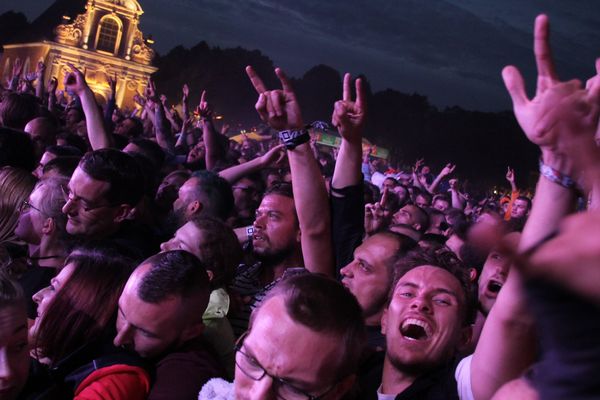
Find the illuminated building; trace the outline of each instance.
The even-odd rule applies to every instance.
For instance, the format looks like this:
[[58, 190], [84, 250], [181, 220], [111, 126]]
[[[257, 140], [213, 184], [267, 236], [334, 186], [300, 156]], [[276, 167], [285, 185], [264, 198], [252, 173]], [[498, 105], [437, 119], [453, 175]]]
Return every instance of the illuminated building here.
[[[63, 88], [63, 76], [70, 70], [66, 64], [70, 62], [85, 72], [87, 82], [96, 95], [97, 100], [102, 104], [106, 102], [110, 90], [106, 77], [116, 75], [118, 80], [116, 98], [117, 106], [134, 108], [133, 96], [138, 92], [142, 93], [151, 74], [157, 70], [151, 64], [155, 53], [149, 46], [153, 41], [144, 38], [138, 26], [143, 11], [137, 0], [86, 0], [69, 0], [68, 6], [73, 12], [73, 5], [78, 6], [81, 13], [74, 12], [72, 17], [66, 14], [60, 14], [61, 21], [52, 26], [54, 38], [48, 39], [44, 38], [26, 43], [5, 44], [0, 64], [3, 80], [10, 76], [15, 59], [20, 58], [24, 64], [24, 73], [35, 71], [38, 62], [43, 61], [47, 66], [43, 82], [48, 82], [51, 77], [58, 77], [59, 89]], [[52, 7], [55, 14], [65, 2], [58, 1]]]

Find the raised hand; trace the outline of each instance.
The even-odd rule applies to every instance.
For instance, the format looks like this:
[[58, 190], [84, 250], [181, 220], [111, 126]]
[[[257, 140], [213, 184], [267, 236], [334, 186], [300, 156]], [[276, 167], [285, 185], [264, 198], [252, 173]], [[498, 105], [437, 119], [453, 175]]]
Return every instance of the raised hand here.
[[20, 58], [16, 58], [13, 65], [12, 71], [12, 75], [13, 79], [16, 77], [20, 77], [21, 73], [22, 75], [23, 66], [22, 62]]
[[49, 93], [55, 93], [56, 89], [57, 89], [58, 81], [56, 77], [52, 77], [48, 83], [47, 87]]
[[147, 85], [145, 89], [145, 93], [144, 94], [147, 99], [152, 101], [158, 104], [158, 100], [156, 92], [156, 86], [152, 79], [149, 79]]
[[197, 108], [197, 111], [201, 118], [204, 119], [211, 118], [213, 113], [209, 103], [208, 104], [206, 90], [203, 90], [201, 96], [200, 102]]
[[259, 96], [255, 107], [261, 119], [265, 122], [272, 128], [280, 131], [290, 129], [298, 129], [304, 126], [299, 105], [297, 101], [295, 93], [286, 75], [280, 68], [276, 68], [275, 72], [281, 83], [283, 89], [272, 90], [268, 90], [259, 76], [251, 66], [246, 66], [246, 72]]
[[456, 167], [457, 166], [450, 163], [448, 163], [442, 170], [440, 173], [441, 176], [445, 176], [443, 177], [450, 175], [455, 169]]
[[183, 97], [184, 101], [188, 99], [189, 97], [189, 87], [187, 83], [185, 83], [182, 88]]
[[588, 91], [584, 90], [580, 82], [576, 80], [565, 82], [560, 82], [552, 59], [549, 41], [549, 23], [546, 15], [540, 15], [536, 18], [534, 32], [534, 50], [538, 73], [536, 95], [530, 100], [526, 93], [523, 77], [517, 68], [513, 66], [508, 66], [503, 69], [502, 76], [506, 87], [511, 97], [516, 118], [529, 140], [544, 149], [556, 150], [561, 135], [569, 135], [576, 133], [592, 136], [596, 133], [599, 109], [600, 87], [600, 80], [590, 80]]
[[37, 65], [35, 74], [37, 79], [43, 79], [44, 73], [46, 69], [46, 66], [41, 60]]
[[360, 141], [366, 118], [366, 98], [364, 86], [360, 77], [355, 81], [356, 95], [356, 99], [353, 103], [351, 99], [351, 75], [347, 72], [344, 76], [343, 87], [343, 98], [335, 103], [332, 118], [332, 123], [338, 130], [343, 139], [350, 141]]
[[458, 189], [458, 179], [453, 178], [455, 179], [450, 179], [449, 182], [450, 190], [453, 191], [457, 191]]
[[417, 173], [419, 172], [419, 168], [424, 164], [424, 158], [421, 158], [416, 161], [414, 166], [413, 169], [413, 173]]
[[285, 146], [284, 144], [279, 144], [268, 151], [260, 157], [260, 164], [265, 167], [273, 165], [279, 165], [283, 160], [286, 157]]
[[64, 82], [65, 90], [70, 94], [74, 94], [80, 97], [83, 92], [89, 89], [88, 85], [82, 72], [72, 64], [68, 63], [67, 65], [71, 68], [71, 72], [70, 72], [65, 75]]
[[167, 98], [166, 95], [162, 94], [159, 97], [159, 99], [161, 103], [164, 106], [162, 107], [166, 107]]
[[505, 175], [507, 181], [512, 184], [513, 183], [515, 182], [514, 169], [511, 169], [509, 166], [507, 169], [506, 177]]

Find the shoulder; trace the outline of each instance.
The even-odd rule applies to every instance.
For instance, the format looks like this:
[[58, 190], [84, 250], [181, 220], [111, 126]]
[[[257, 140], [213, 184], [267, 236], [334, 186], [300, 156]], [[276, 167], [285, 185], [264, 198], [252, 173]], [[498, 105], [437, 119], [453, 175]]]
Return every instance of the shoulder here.
[[123, 399], [145, 399], [149, 393], [150, 387], [150, 379], [148, 373], [141, 367], [122, 364], [116, 364], [96, 370], [86, 377], [78, 386], [75, 391], [75, 399]]

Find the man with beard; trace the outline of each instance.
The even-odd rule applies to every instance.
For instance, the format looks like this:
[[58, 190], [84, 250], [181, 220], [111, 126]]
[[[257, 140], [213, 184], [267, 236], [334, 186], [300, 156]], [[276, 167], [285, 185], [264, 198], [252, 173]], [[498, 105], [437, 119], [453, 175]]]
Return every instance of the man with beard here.
[[173, 202], [173, 209], [169, 217], [169, 224], [173, 231], [179, 228], [189, 221], [195, 216], [210, 216], [224, 221], [228, 218], [233, 208], [234, 201], [231, 187], [227, 181], [215, 173], [208, 171], [196, 171], [192, 175], [179, 189], [178, 195], [177, 199]]
[[292, 184], [280, 184], [274, 186], [266, 192], [257, 210], [252, 235], [252, 243], [258, 262], [252, 265], [241, 265], [231, 287], [232, 298], [237, 298], [238, 311], [230, 312], [229, 317], [236, 336], [241, 335], [247, 328], [251, 312], [265, 296], [268, 290], [284, 277], [295, 273], [308, 271], [333, 275], [333, 259], [331, 241], [330, 215], [326, 188], [316, 159], [309, 144], [310, 136], [301, 116], [300, 107], [290, 83], [281, 69], [274, 70], [282, 85], [283, 90], [267, 90], [263, 82], [250, 65], [246, 71], [259, 96], [256, 108], [259, 115], [272, 128], [280, 131], [280, 138], [286, 148], [292, 177]]

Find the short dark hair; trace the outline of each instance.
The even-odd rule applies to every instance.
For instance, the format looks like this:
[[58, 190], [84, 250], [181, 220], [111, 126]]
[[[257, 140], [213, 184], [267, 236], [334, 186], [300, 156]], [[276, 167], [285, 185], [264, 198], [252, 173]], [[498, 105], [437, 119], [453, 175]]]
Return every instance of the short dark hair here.
[[475, 285], [471, 282], [467, 269], [454, 253], [447, 249], [442, 248], [434, 250], [417, 249], [409, 252], [405, 257], [399, 259], [395, 265], [395, 274], [388, 298], [390, 302], [398, 282], [409, 271], [418, 267], [428, 265], [441, 268], [447, 271], [451, 274], [458, 280], [463, 291], [465, 302], [462, 312], [464, 326], [474, 323], [477, 308], [475, 299], [478, 297], [475, 294], [476, 289]]
[[314, 331], [339, 337], [341, 350], [339, 356], [336, 377], [338, 381], [356, 372], [366, 347], [366, 332], [361, 308], [356, 298], [337, 281], [321, 274], [302, 273], [283, 279], [269, 291], [264, 299], [251, 316], [249, 329], [252, 330], [252, 325], [262, 306], [269, 300], [275, 297], [283, 297], [287, 313], [294, 321], [303, 325]]
[[37, 116], [39, 108], [36, 97], [30, 94], [8, 93], [4, 97], [0, 103], [0, 125], [19, 130], [24, 130], [26, 124]]
[[7, 128], [0, 127], [0, 167], [9, 166], [22, 169], [29, 171], [33, 170], [35, 166], [35, 155], [33, 142], [30, 136], [26, 133]]
[[68, 156], [71, 157], [80, 157], [84, 154], [80, 149], [74, 146], [68, 145], [52, 145], [47, 147], [46, 147], [45, 151], [52, 154], [56, 155], [58, 157]]
[[80, 162], [79, 167], [87, 174], [94, 179], [106, 182], [111, 184], [105, 196], [108, 202], [112, 204], [127, 204], [131, 206], [136, 206], [143, 196], [144, 190], [143, 176], [139, 166], [134, 158], [120, 150], [105, 148], [86, 153]]
[[[156, 169], [160, 169], [165, 161], [165, 153], [163, 149], [154, 141], [148, 139], [136, 137], [132, 139], [129, 142], [137, 146], [142, 154], [150, 159], [154, 165]], [[143, 132], [143, 126], [142, 129]]]
[[206, 269], [213, 273], [213, 277], [211, 281], [211, 287], [214, 289], [221, 287], [227, 287], [233, 279], [238, 266], [242, 260], [243, 256], [242, 248], [237, 237], [232, 229], [222, 221], [215, 218], [200, 216], [191, 219], [191, 221], [195, 227], [203, 232], [205, 242], [198, 250], [201, 262], [205, 265]]
[[144, 132], [144, 125], [141, 119], [136, 117], [128, 117], [123, 119], [132, 121], [134, 125], [133, 126], [127, 133], [129, 137], [133, 138], [137, 138], [143, 136]]
[[234, 206], [234, 199], [231, 185], [223, 178], [217, 174], [211, 171], [202, 170], [196, 171], [192, 174], [190, 179], [195, 178], [199, 180], [196, 186], [196, 192], [199, 196], [206, 204], [203, 203], [204, 209], [201, 214], [216, 217], [222, 220], [226, 220], [230, 215]]
[[174, 250], [157, 254], [144, 261], [141, 265], [149, 264], [150, 268], [143, 276], [137, 290], [137, 294], [141, 300], [148, 303], [157, 304], [171, 297], [179, 296], [183, 299], [194, 298], [200, 298], [200, 304], [195, 311], [200, 319], [208, 303], [210, 292], [210, 284], [206, 269], [201, 261], [191, 253], [181, 250]]
[[521, 200], [526, 202], [528, 206], [528, 209], [531, 209], [532, 207], [532, 202], [530, 198], [526, 196], [522, 195], [519, 196], [515, 199], [517, 200]]
[[264, 195], [265, 196], [273, 194], [282, 196], [287, 197], [292, 199], [294, 198], [293, 193], [292, 184], [287, 182], [280, 182], [274, 185], [265, 192]]
[[43, 175], [51, 171], [55, 170], [59, 175], [67, 177], [71, 177], [74, 171], [78, 165], [80, 161], [80, 157], [72, 156], [60, 156], [62, 157], [57, 157], [51, 160], [45, 164], [43, 170]]

